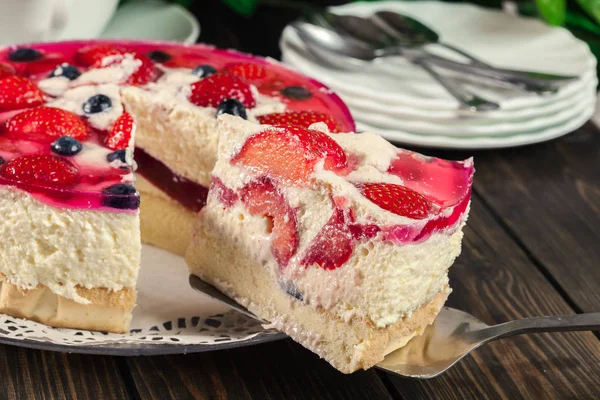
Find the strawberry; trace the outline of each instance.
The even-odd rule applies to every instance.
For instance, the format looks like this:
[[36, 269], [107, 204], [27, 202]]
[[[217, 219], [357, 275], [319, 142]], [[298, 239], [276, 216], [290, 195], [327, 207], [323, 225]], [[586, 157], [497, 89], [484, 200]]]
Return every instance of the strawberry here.
[[215, 194], [221, 203], [227, 208], [231, 207], [238, 201], [238, 197], [236, 193], [231, 189], [226, 186], [218, 177], [211, 177], [210, 191]]
[[357, 185], [362, 194], [372, 202], [384, 209], [398, 215], [414, 219], [423, 219], [428, 217], [433, 211], [433, 205], [429, 200], [419, 193], [413, 190], [401, 185], [386, 183], [365, 183]]
[[62, 109], [44, 106], [34, 108], [24, 111], [10, 118], [6, 124], [7, 133], [25, 138], [50, 142], [59, 137], [65, 136], [69, 136], [80, 141], [85, 140], [89, 134], [89, 130], [86, 124], [80, 117], [73, 113]]
[[301, 262], [302, 264], [308, 265], [316, 264], [325, 269], [332, 270], [340, 267], [351, 257], [354, 247], [354, 240], [346, 222], [346, 217], [342, 209], [336, 208], [328, 221], [310, 244], [306, 251]]
[[252, 108], [256, 105], [256, 101], [252, 92], [249, 84], [242, 79], [234, 75], [216, 74], [196, 82], [191, 85], [191, 93], [189, 99], [193, 104], [204, 107], [218, 107], [222, 100], [233, 98], [238, 100], [247, 108]]
[[242, 164], [277, 178], [289, 181], [293, 184], [303, 184], [308, 182], [316, 165], [320, 160], [324, 160], [324, 168], [341, 174], [347, 167], [346, 155], [341, 147], [327, 135], [319, 131], [306, 129], [301, 127], [291, 126], [289, 127], [273, 127], [252, 136], [245, 142], [239, 153], [232, 158], [232, 164]]
[[340, 132], [340, 125], [329, 115], [315, 111], [292, 111], [294, 112], [275, 113], [263, 115], [257, 117], [258, 122], [262, 124], [277, 125], [295, 125], [307, 128], [311, 125], [318, 122], [324, 122], [328, 127], [330, 131], [335, 133]]
[[129, 145], [131, 138], [134, 125], [134, 121], [132, 117], [128, 112], [124, 112], [115, 122], [111, 129], [106, 138], [106, 145], [111, 149], [115, 150], [122, 149], [126, 149]]
[[75, 55], [75, 62], [80, 65], [85, 66], [91, 66], [97, 63], [102, 61], [105, 57], [125, 54], [126, 50], [119, 48], [114, 47], [110, 45], [91, 45], [82, 48], [77, 51]]
[[78, 171], [76, 167], [64, 159], [55, 156], [47, 155], [26, 155], [13, 160], [3, 165], [0, 174], [5, 179], [16, 182], [30, 184], [35, 184], [48, 187], [59, 188], [69, 188], [75, 185], [78, 180]]
[[137, 70], [131, 74], [125, 82], [126, 84], [135, 85], [143, 85], [149, 82], [156, 80], [160, 72], [156, 68], [153, 61], [147, 56], [143, 54], [131, 51], [124, 54], [119, 54], [112, 56], [110, 60], [102, 59], [97, 61], [91, 66], [94, 68], [102, 68], [120, 64], [125, 58], [127, 53], [128, 54], [141, 63]]
[[1, 79], [8, 76], [16, 74], [15, 73], [15, 69], [9, 64], [4, 63], [0, 62], [0, 79]]
[[11, 75], [0, 79], [0, 111], [11, 110], [36, 106], [42, 104], [44, 101], [44, 94], [33, 82], [25, 78]]
[[241, 191], [241, 198], [248, 211], [253, 215], [264, 216], [270, 218], [272, 222], [271, 239], [271, 250], [273, 255], [281, 268], [285, 267], [295, 252], [299, 242], [299, 238], [297, 230], [297, 221], [295, 212], [289, 205], [283, 196], [268, 178], [264, 178], [247, 184]]
[[260, 80], [264, 79], [269, 75], [269, 71], [267, 69], [260, 65], [252, 63], [240, 63], [238, 64], [234, 64], [227, 67], [223, 70], [224, 73], [232, 75], [235, 75], [248, 80]]

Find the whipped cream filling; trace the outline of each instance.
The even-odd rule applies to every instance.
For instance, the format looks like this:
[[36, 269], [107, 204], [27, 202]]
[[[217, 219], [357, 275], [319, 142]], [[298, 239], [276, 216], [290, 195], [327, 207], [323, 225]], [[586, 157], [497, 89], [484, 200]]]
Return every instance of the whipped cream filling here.
[[71, 210], [61, 211], [37, 201], [28, 193], [12, 187], [0, 187], [0, 213], [6, 218], [0, 226], [2, 262], [0, 264], [0, 271], [11, 284], [17, 285], [25, 290], [35, 288], [40, 284], [49, 288], [52, 292], [86, 305], [90, 301], [78, 295], [75, 287], [92, 288], [105, 288], [109, 290], [134, 289], [137, 279], [141, 247], [139, 233], [139, 213], [121, 213], [81, 210]]

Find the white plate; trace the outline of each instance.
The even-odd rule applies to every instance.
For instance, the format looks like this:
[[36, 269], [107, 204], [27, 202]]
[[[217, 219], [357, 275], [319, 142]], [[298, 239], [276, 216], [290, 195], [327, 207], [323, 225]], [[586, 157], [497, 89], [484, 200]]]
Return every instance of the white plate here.
[[401, 129], [415, 134], [432, 135], [442, 135], [454, 137], [485, 137], [514, 135], [522, 133], [537, 132], [545, 128], [563, 124], [591, 106], [595, 105], [596, 99], [595, 84], [575, 98], [572, 102], [555, 112], [532, 119], [517, 121], [492, 121], [488, 124], [471, 125], [466, 121], [457, 120], [452, 123], [432, 123], [428, 121], [412, 121], [353, 108], [351, 101], [347, 102], [355, 119], [370, 125], [386, 129]]
[[520, 120], [528, 118], [534, 118], [554, 112], [564, 105], [570, 104], [574, 97], [580, 95], [582, 90], [591, 86], [595, 80], [595, 71], [590, 71], [584, 74], [580, 79], [565, 87], [554, 95], [540, 97], [536, 104], [522, 107], [512, 110], [500, 110], [483, 113], [471, 113], [454, 109], [450, 110], [444, 109], [426, 109], [413, 106], [395, 103], [365, 95], [364, 91], [348, 84], [343, 85], [335, 81], [335, 76], [330, 72], [325, 73], [306, 61], [311, 56], [305, 52], [290, 47], [282, 40], [282, 60], [287, 64], [292, 66], [299, 71], [322, 81], [335, 90], [349, 106], [352, 109], [356, 109], [383, 114], [405, 119], [424, 120], [439, 122], [451, 122], [459, 120], [464, 124], [476, 124], [481, 123], [485, 124], [495, 121], [501, 121]]
[[121, 39], [166, 40], [188, 43], [195, 43], [200, 33], [200, 25], [194, 16], [184, 8], [176, 4], [169, 4], [162, 1], [154, 0], [145, 1], [139, 0], [127, 3], [120, 7], [100, 37], [104, 38]]
[[[397, 11], [413, 16], [436, 29], [444, 41], [457, 46], [478, 57], [495, 65], [508, 68], [533, 70], [565, 74], [581, 75], [594, 70], [596, 61], [586, 44], [573, 37], [566, 29], [552, 28], [535, 19], [523, 18], [497, 11], [464, 4], [433, 2], [396, 2], [383, 2], [356, 3], [334, 8], [334, 12], [361, 15], [369, 15], [378, 10], [385, 9]], [[458, 103], [424, 72], [389, 58], [366, 66], [364, 71], [342, 71], [329, 69], [307, 59], [314, 69], [308, 73], [324, 81], [335, 90], [340, 87], [372, 100], [422, 109], [456, 110]], [[501, 100], [502, 110], [515, 110], [548, 102], [548, 97], [526, 96]], [[297, 42], [293, 31], [287, 28], [282, 37], [282, 43]], [[281, 49], [285, 54], [288, 50], [284, 44]]]
[[285, 335], [273, 330], [264, 330], [258, 322], [235, 312], [229, 312], [228, 308], [205, 297], [188, 286], [188, 269], [182, 257], [151, 246], [144, 245], [142, 249], [142, 258], [138, 289], [137, 305], [134, 310], [130, 334], [111, 334], [81, 330], [52, 328], [41, 324], [0, 314], [0, 343], [40, 349], [80, 353], [120, 355], [148, 355], [184, 353], [206, 351], [249, 345], [283, 338]]
[[456, 149], [482, 149], [505, 148], [544, 142], [567, 134], [579, 128], [593, 116], [595, 111], [595, 104], [585, 110], [562, 125], [552, 127], [541, 130], [537, 132], [512, 135], [501, 137], [474, 137], [474, 138], [425, 135], [415, 134], [397, 130], [390, 130], [374, 127], [361, 122], [357, 122], [357, 130], [361, 132], [374, 132], [395, 143], [425, 147]]

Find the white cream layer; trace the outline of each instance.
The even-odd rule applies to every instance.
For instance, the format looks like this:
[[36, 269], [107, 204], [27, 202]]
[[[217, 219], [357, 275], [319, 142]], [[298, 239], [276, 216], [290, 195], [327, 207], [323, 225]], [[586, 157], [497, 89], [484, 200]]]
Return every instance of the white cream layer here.
[[63, 209], [54, 208], [39, 202], [26, 192], [10, 187], [0, 186], [0, 232], [2, 239], [0, 243], [0, 273], [4, 274], [9, 282], [25, 289], [32, 289], [41, 284], [47, 286], [52, 292], [87, 305], [87, 300], [78, 295], [75, 288], [78, 285], [85, 288], [106, 288], [111, 290], [134, 289], [138, 275], [141, 250], [138, 213], [110, 212]]

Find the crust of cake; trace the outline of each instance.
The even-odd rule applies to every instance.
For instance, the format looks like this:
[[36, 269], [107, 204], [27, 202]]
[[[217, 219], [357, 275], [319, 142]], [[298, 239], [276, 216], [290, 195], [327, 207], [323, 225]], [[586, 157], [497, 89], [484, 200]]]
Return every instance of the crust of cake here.
[[183, 256], [187, 250], [191, 237], [192, 227], [196, 217], [196, 213], [187, 209], [154, 186], [140, 175], [138, 175], [136, 185], [141, 197], [140, 212], [141, 238], [142, 242], [153, 245]]
[[186, 257], [191, 273], [199, 276], [235, 299], [261, 318], [272, 322], [271, 326], [284, 332], [296, 341], [323, 358], [342, 373], [351, 373], [360, 369], [367, 369], [382, 361], [387, 354], [404, 345], [413, 337], [420, 334], [436, 317], [450, 292], [449, 286], [444, 289], [403, 319], [384, 328], [378, 328], [370, 320], [355, 317], [347, 322], [323, 308], [316, 308], [296, 299], [284, 291], [264, 266], [252, 259], [242, 250], [223, 237], [215, 236], [216, 232], [205, 230], [205, 224], [198, 223], [195, 229], [194, 236]]
[[123, 333], [128, 331], [131, 318], [131, 312], [136, 302], [136, 291], [132, 289], [123, 289], [119, 291], [113, 291], [103, 288], [95, 288], [89, 289], [77, 287], [78, 294], [91, 302], [87, 304], [82, 304], [54, 293], [46, 287], [41, 285], [34, 289], [23, 289], [8, 282], [4, 275], [0, 274], [0, 312], [14, 317], [27, 319], [56, 327]]

